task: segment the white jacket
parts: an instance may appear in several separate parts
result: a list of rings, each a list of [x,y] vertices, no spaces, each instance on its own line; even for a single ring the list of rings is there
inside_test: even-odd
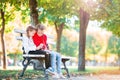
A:
[[[32,38],[24,37],[22,37],[23,45],[24,49],[26,54],[28,54],[29,51],[35,51],[36,49],[36,47],[34,43]]]

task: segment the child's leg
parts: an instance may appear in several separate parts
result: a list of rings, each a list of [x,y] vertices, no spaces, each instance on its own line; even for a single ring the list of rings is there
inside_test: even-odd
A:
[[[51,52],[51,66],[53,70],[53,72],[57,72],[56,67],[56,53],[52,51]]]
[[[56,52],[56,56],[57,64],[57,73],[60,74],[61,74],[61,55],[60,54]]]

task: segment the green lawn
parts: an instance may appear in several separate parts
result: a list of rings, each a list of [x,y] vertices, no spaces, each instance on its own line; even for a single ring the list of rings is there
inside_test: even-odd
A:
[[[19,75],[20,75],[21,71],[19,70],[0,70],[0,79],[3,78],[1,79],[12,78],[12,80],[15,79],[13,80],[17,80]],[[43,71],[31,70],[26,70],[26,71],[23,78],[29,78],[42,77],[43,75]]]
[[[69,71],[71,75],[83,75],[94,74],[98,74],[103,71],[103,74],[105,72],[106,74],[106,72],[115,74],[112,72],[119,72],[120,74],[120,70],[118,70],[118,67],[86,67],[86,69],[87,70],[78,72],[77,67],[69,67]],[[8,77],[13,78],[16,80],[18,79],[18,75],[20,74],[21,70],[0,70],[0,78],[4,78],[2,79],[6,78],[10,78]],[[43,76],[43,71],[39,71],[28,69],[25,73],[24,78],[30,78],[39,77]],[[66,74],[64,70],[63,69],[63,73]]]

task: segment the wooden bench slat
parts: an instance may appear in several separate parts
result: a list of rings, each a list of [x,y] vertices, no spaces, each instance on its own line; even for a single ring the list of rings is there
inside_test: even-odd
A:
[[[35,54],[37,55],[29,54],[23,54],[23,57],[45,57],[45,55],[39,55]]]

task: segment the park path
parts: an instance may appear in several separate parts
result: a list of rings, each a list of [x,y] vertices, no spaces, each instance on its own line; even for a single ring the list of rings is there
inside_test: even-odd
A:
[[[58,80],[120,80],[120,74],[116,75],[112,75],[104,74],[99,74],[101,75],[97,75],[85,76],[80,75],[82,76],[71,77],[70,79],[57,79]],[[55,80],[56,80],[56,79],[52,79]]]

